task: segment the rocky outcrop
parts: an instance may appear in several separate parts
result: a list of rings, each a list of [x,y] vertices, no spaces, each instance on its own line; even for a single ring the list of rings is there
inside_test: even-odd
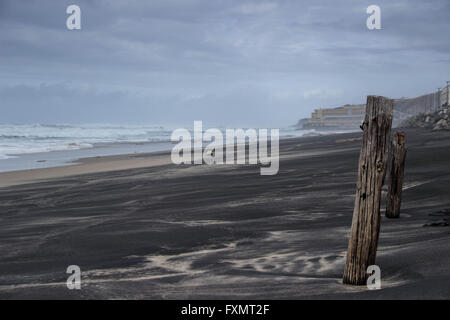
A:
[[[308,123],[308,119],[306,118],[302,118],[304,119],[300,119],[294,127],[297,129],[303,129],[306,124]]]
[[[400,125],[400,127],[409,128],[415,128],[419,127],[424,128],[428,128],[434,130],[450,130],[449,108],[443,108],[433,112],[429,112],[421,113],[415,116],[409,118],[403,121]]]

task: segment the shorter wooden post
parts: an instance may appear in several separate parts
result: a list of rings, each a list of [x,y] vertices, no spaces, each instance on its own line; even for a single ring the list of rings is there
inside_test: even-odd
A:
[[[386,212],[385,214],[387,218],[399,218],[400,214],[401,201],[402,195],[402,190],[406,152],[406,141],[404,132],[396,132],[393,137],[392,144],[391,156],[390,177],[390,183],[388,191],[387,201]]]

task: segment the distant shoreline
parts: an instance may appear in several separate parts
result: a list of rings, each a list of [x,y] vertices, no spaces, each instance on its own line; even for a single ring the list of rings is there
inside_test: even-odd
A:
[[[123,143],[101,144],[88,149],[58,151],[54,151],[42,153],[24,154],[16,158],[1,160],[0,163],[8,161],[13,162],[22,161],[39,165],[39,167],[23,169],[0,171],[0,188],[22,184],[38,182],[44,180],[98,172],[107,172],[119,170],[131,169],[171,164],[170,154],[172,143],[160,143],[159,148],[155,147],[156,142],[140,143]],[[300,137],[286,135],[280,137],[280,141],[291,140],[304,139],[321,136],[338,136],[347,133],[321,132],[310,135],[305,135]],[[104,151],[105,155],[97,155],[100,148],[109,148],[116,149]],[[46,162],[38,162],[43,160]],[[147,148],[148,151],[143,151]]]
[[[145,154],[171,150],[174,144],[169,141],[169,136],[166,141],[135,141],[113,142],[93,143],[91,147],[83,147],[74,149],[60,150],[53,150],[42,152],[17,153],[9,154],[10,157],[6,159],[0,159],[0,173],[29,170],[71,166],[76,164],[81,160],[86,158],[116,156],[120,155]],[[295,128],[281,128],[280,140],[305,137],[345,133],[350,132],[350,130],[318,131],[312,130],[303,130]]]

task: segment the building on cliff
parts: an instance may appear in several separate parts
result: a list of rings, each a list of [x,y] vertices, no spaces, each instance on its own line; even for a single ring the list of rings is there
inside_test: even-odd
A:
[[[344,130],[358,128],[362,122],[364,118],[365,112],[365,105],[346,105],[336,108],[316,109],[303,125],[303,128],[311,128],[325,130],[330,129],[328,130],[340,129]]]
[[[327,108],[315,109],[310,118],[301,119],[297,124],[298,128],[306,129],[327,130],[358,130],[364,119],[365,113],[365,104],[358,105],[346,105],[335,108]],[[412,98],[402,98],[394,100],[394,113],[393,126],[397,126],[402,121],[412,116],[425,112],[432,112],[450,105],[450,99],[449,95],[450,85],[447,85],[445,88],[436,92]]]
[[[440,91],[440,106],[442,107],[446,107],[450,106],[450,95],[449,97],[450,84],[449,86],[447,81],[447,86]]]

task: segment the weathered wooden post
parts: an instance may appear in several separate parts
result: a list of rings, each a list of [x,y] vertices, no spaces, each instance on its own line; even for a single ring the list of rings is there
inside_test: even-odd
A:
[[[368,276],[366,272],[369,265],[375,264],[380,226],[380,204],[382,189],[386,172],[393,114],[393,100],[384,97],[368,96],[367,99],[365,119],[362,128],[364,132],[359,162],[357,187],[351,231],[343,280],[344,284],[364,285]]]
[[[392,142],[391,156],[390,167],[390,183],[388,191],[386,211],[386,217],[391,218],[399,218],[400,212],[402,193],[404,170],[406,154],[406,141],[404,132],[399,131],[394,134]]]

